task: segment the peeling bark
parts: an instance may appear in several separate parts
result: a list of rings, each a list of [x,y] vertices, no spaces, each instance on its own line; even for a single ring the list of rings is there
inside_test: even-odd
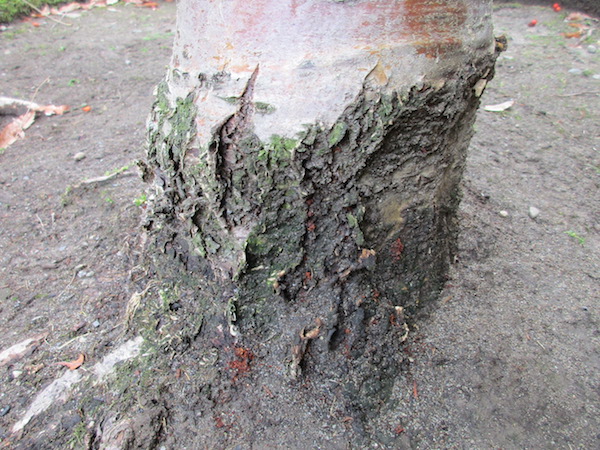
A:
[[[179,354],[190,347],[200,358],[215,355],[212,366],[195,369],[206,389],[204,410],[249,409],[244,420],[248,427],[275,405],[310,409],[311,399],[320,396],[339,404],[339,415],[355,417],[352,428],[360,435],[385,404],[405,361],[401,346],[408,336],[410,319],[420,305],[437,297],[455,250],[460,183],[479,97],[493,74],[495,55],[490,30],[490,1],[441,2],[424,0],[399,2],[259,2],[251,12],[241,0],[222,5],[246,27],[217,38],[220,28],[210,23],[216,5],[180,2],[180,28],[173,61],[165,82],[159,86],[149,125],[148,167],[154,191],[145,225],[156,253],[153,264],[159,275],[191,294],[178,300],[177,320],[161,319],[162,335],[178,336],[164,347]],[[277,52],[279,31],[271,33],[260,26],[270,9],[293,18],[335,11],[348,21],[348,34],[341,40],[336,37],[340,19],[331,18],[332,39],[325,33],[319,49],[310,47],[311,31],[298,35],[298,44],[307,56],[291,70],[281,66]],[[326,60],[337,71],[347,95],[330,104],[336,115],[320,108],[319,89],[307,90],[305,102],[311,105],[312,122],[289,123],[277,111],[286,107],[286,94],[299,86],[282,87],[272,76],[280,70],[281,78],[298,81],[306,69],[315,82],[332,83],[310,65],[323,65]],[[204,45],[224,45],[219,55],[229,60],[217,65],[191,41],[212,36]],[[265,400],[253,387],[266,381],[277,398]],[[343,53],[339,58],[318,53],[329,46]],[[208,15],[202,27],[191,20],[201,13]],[[364,14],[362,25],[351,18]],[[300,18],[290,28],[307,24]],[[272,116],[272,132],[264,134]],[[270,91],[275,102],[263,101]],[[289,103],[298,102],[297,96],[290,94]],[[330,93],[329,85],[323,87],[324,96]],[[414,64],[414,74],[405,65]]]

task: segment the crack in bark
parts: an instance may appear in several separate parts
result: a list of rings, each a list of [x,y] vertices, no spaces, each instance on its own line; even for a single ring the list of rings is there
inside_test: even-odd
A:
[[[221,185],[220,210],[222,217],[230,230],[236,225],[233,216],[238,212],[229,204],[234,186],[233,175],[235,171],[245,170],[243,155],[239,150],[241,140],[251,132],[252,126],[252,120],[255,110],[253,101],[255,84],[259,73],[259,66],[257,65],[247,83],[244,91],[238,100],[239,104],[238,110],[226,120],[214,134],[216,140],[211,151],[215,152],[215,173]]]

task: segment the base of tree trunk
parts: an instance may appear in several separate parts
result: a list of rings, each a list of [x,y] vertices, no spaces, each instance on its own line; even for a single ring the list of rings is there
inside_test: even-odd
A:
[[[403,346],[418,307],[436,298],[444,282],[456,245],[460,184],[475,113],[484,84],[492,78],[495,55],[489,54],[432,86],[425,83],[392,97],[379,94],[367,86],[330,129],[314,123],[296,140],[284,137],[265,143],[253,136],[243,115],[251,100],[251,84],[239,103],[238,113],[215,131],[214,145],[207,150],[213,167],[185,166],[176,153],[189,144],[196,112],[189,98],[170,103],[167,84],[160,85],[150,128],[149,164],[156,189],[145,224],[157,287],[149,292],[133,318],[133,327],[146,338],[146,356],[122,372],[140,374],[122,394],[114,410],[128,411],[123,420],[110,415],[99,425],[97,443],[133,448],[148,447],[159,442],[169,448],[218,448],[307,447],[341,448],[377,442],[395,447],[402,444],[402,435],[378,422],[381,411],[402,406],[388,404],[392,391],[407,383],[404,375],[408,362]],[[126,431],[111,437],[107,430],[117,421]]]

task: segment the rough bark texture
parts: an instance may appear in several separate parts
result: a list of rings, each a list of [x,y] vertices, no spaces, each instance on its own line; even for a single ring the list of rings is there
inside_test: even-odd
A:
[[[252,65],[240,94],[225,99],[235,110],[214,127],[203,146],[198,127],[204,118],[199,97],[217,89],[233,75],[225,70],[213,73],[181,71],[176,57],[165,81],[158,86],[156,102],[150,117],[147,177],[153,180],[154,192],[145,226],[156,254],[153,264],[159,276],[171,283],[171,289],[162,293],[164,311],[145,312],[146,338],[181,364],[196,382],[189,392],[173,392],[171,407],[171,421],[214,431],[201,442],[219,446],[237,436],[258,444],[275,440],[282,445],[325,435],[333,445],[345,445],[344,432],[367,439],[370,424],[385,404],[405,360],[402,345],[410,330],[410,319],[419,305],[436,298],[453,256],[457,233],[456,212],[460,197],[460,182],[479,96],[493,72],[494,52],[489,37],[463,44],[458,40],[438,41],[442,28],[411,46],[418,59],[435,61],[434,69],[417,82],[390,89],[390,60],[379,59],[363,77],[356,94],[333,121],[302,124],[304,132],[260,138],[255,131],[255,118],[270,114],[275,106],[255,98],[262,73],[261,62]],[[397,2],[415,15],[423,11],[453,26],[466,25],[455,17],[482,10],[463,1],[449,9],[440,2]],[[403,20],[404,26],[427,24],[427,16]],[[166,441],[174,445],[187,445],[173,436]],[[193,420],[181,411],[196,411]]]

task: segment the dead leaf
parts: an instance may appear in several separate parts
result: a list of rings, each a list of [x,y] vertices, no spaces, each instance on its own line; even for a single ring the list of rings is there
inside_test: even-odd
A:
[[[359,260],[364,260],[369,258],[373,256],[375,256],[376,253],[375,250],[363,248],[361,251],[361,255],[359,256]]]
[[[591,19],[591,16],[579,12],[575,12],[570,14],[565,18],[565,21],[581,21],[587,19]]]
[[[304,340],[312,340],[318,337],[321,330],[322,324],[323,326],[323,321],[319,318],[318,317],[315,321],[315,327],[314,327],[308,331],[307,330],[303,328],[300,334],[301,339]]]
[[[561,33],[564,37],[569,39],[572,38],[579,38],[583,36],[583,32],[581,31],[575,31],[577,32],[565,33]]]
[[[18,115],[26,109],[32,110],[38,112],[42,112],[47,116],[55,114],[61,115],[71,108],[67,105],[62,105],[58,106],[54,105],[40,105],[34,102],[13,98],[0,96],[0,114]]]
[[[57,9],[58,14],[66,14],[72,12],[81,8],[81,4],[77,2],[72,2],[61,7]]]
[[[589,26],[583,24],[577,23],[569,23],[568,25],[573,28],[575,28],[579,30],[586,30],[590,28]]]
[[[510,108],[515,104],[514,100],[509,100],[507,101],[499,104],[489,105],[484,106],[483,110],[490,112],[501,112],[506,110]]]
[[[75,370],[81,366],[84,362],[85,360],[85,356],[82,352],[77,359],[69,362],[59,362],[56,364],[61,365],[66,367],[70,370]]]
[[[19,139],[24,137],[24,131],[33,124],[35,117],[35,111],[29,110],[24,114],[14,119],[0,131],[0,148],[6,148]]]
[[[57,115],[61,115],[70,110],[70,106],[66,105],[54,106],[56,105],[39,105],[36,111],[43,112],[46,116]]]

